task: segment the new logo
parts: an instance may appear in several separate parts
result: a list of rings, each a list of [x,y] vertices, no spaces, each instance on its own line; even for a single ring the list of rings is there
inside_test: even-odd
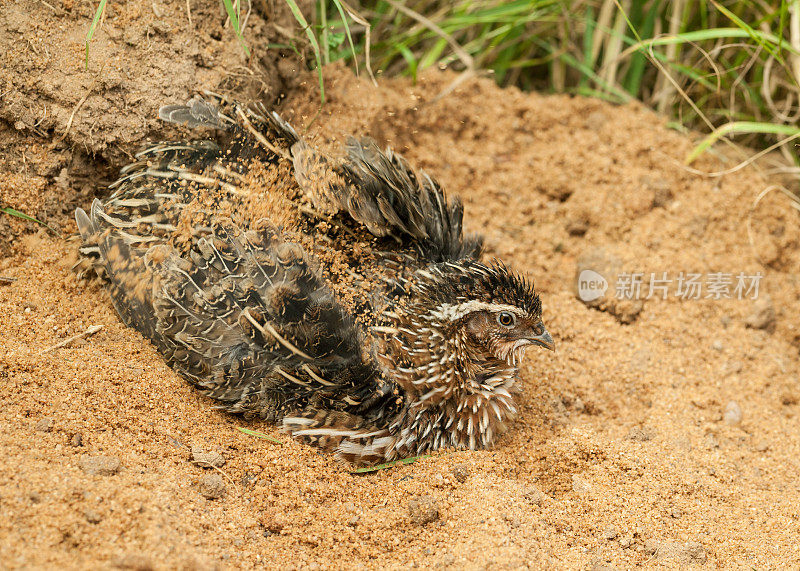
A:
[[[604,296],[608,288],[608,282],[600,273],[587,269],[581,272],[578,278],[578,295],[581,300],[585,302],[593,301]]]

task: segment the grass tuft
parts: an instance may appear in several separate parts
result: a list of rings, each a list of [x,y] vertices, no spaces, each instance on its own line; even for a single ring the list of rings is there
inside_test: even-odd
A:
[[[324,7],[326,35],[342,33],[346,25],[353,34],[355,49],[340,43],[324,60],[365,61],[367,47],[371,48],[373,65],[379,72],[416,78],[424,70],[433,66],[464,71],[467,67],[459,49],[466,53],[477,70],[490,71],[499,84],[555,92],[566,92],[602,98],[615,104],[637,99],[670,117],[672,124],[710,134],[692,153],[694,157],[707,149],[709,143],[736,135],[738,143],[764,149],[781,141],[783,136],[798,134],[796,127],[800,114],[800,8],[790,0],[757,3],[734,0],[538,0],[464,0],[446,4],[432,0],[401,4],[395,0],[364,1],[358,11],[368,22],[372,37],[371,46],[366,46],[366,28]],[[323,5],[332,6],[333,0],[318,0]],[[782,148],[788,159],[795,156]]]
[[[284,0],[304,34],[318,76],[321,102],[326,100],[321,66],[340,60],[351,62],[358,73],[360,66],[389,75],[406,75],[415,79],[429,67],[451,68],[473,75],[490,72],[499,84],[543,91],[577,93],[621,104],[636,99],[668,116],[671,124],[682,130],[699,130],[707,135],[686,158],[689,163],[719,140],[729,142],[735,135],[737,144],[764,149],[777,146],[787,159],[800,166],[800,162],[785,144],[800,134],[800,7],[797,0],[780,0],[776,2],[743,2],[739,0],[494,0],[457,0],[446,4],[435,0],[364,0],[354,9],[342,0],[316,0],[314,21],[310,23],[295,0]],[[241,0],[221,0],[244,53],[251,54],[242,35]],[[86,36],[86,64],[88,68],[89,44],[102,19],[107,0],[100,1]],[[269,45],[304,52],[292,43]]]

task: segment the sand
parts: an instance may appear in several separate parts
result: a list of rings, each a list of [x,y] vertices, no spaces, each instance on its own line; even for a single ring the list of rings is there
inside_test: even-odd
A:
[[[70,114],[99,68],[84,72],[81,59],[42,64],[35,82],[25,82],[21,67],[3,67],[0,90],[13,90],[2,102],[0,201],[38,215],[62,232],[60,236],[3,215],[0,224],[0,346],[0,568],[354,568],[628,568],[641,565],[670,567],[789,568],[800,566],[800,441],[799,299],[800,216],[778,192],[751,208],[757,195],[774,182],[752,166],[718,178],[693,174],[681,165],[696,138],[667,129],[666,119],[635,104],[616,107],[591,99],[499,89],[488,79],[473,80],[437,99],[457,76],[448,72],[427,73],[416,86],[406,79],[380,79],[378,87],[336,64],[324,70],[328,102],[320,113],[316,77],[288,59],[245,61],[215,11],[193,13],[194,29],[189,29],[180,2],[159,18],[144,1],[107,18],[105,35],[168,19],[172,30],[151,34],[149,59],[143,45],[101,39],[94,49],[127,58],[121,67],[132,85],[100,88],[88,114],[80,111],[60,143]],[[199,60],[184,52],[192,39],[226,69],[247,65],[277,71],[281,81],[259,95],[268,100],[284,93],[279,111],[321,146],[335,146],[348,134],[371,135],[437,177],[448,191],[464,198],[467,229],[485,233],[488,259],[498,257],[535,280],[558,352],[529,351],[522,372],[521,414],[492,451],[444,452],[411,464],[362,475],[324,453],[290,440],[274,426],[222,413],[165,365],[151,345],[120,323],[103,289],[77,281],[70,269],[73,206],[89,204],[144,139],[170,136],[153,119],[159,104],[187,99],[193,87],[224,88],[227,76],[212,64],[194,77]],[[15,32],[19,51],[28,37],[41,55],[80,42],[89,7],[55,2],[59,15],[38,3],[19,1],[0,18],[6,31],[26,9],[42,15],[42,30]],[[705,286],[710,273],[762,275],[757,299],[681,299],[675,295],[679,273],[700,273]],[[641,300],[617,302],[613,280],[600,307],[590,307],[575,295],[578,269],[645,274]],[[54,109],[51,123],[35,127],[22,110],[30,101]],[[651,272],[670,281],[667,299],[646,298]],[[270,14],[254,13],[252,38],[270,37]],[[710,154],[692,166],[708,173],[735,164]],[[166,78],[156,65],[168,50],[181,73]],[[39,88],[49,75],[67,85],[56,95]],[[63,347],[47,350],[92,326],[103,328]],[[149,90],[138,102],[114,106],[136,89]],[[280,444],[241,433],[237,427],[263,431]]]

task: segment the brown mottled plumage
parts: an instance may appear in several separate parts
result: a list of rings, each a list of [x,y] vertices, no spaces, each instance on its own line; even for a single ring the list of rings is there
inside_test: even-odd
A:
[[[163,120],[213,129],[211,139],[159,144],[137,156],[138,162],[126,168],[107,202],[94,201],[89,214],[80,209],[75,213],[83,244],[76,269],[82,277],[95,274],[104,280],[121,319],[151,340],[170,365],[228,411],[275,420],[299,439],[336,452],[340,458],[366,465],[449,446],[474,449],[489,446],[515,412],[514,395],[518,389],[517,368],[526,346],[554,347],[542,323],[540,301],[532,285],[498,262],[488,266],[478,261],[480,240],[462,234],[462,206],[458,200],[448,201],[435,179],[414,170],[396,153],[380,151],[371,139],[349,140],[344,159],[324,155],[305,143],[288,124],[259,105],[238,106],[211,94],[182,105],[168,105],[159,111]]]

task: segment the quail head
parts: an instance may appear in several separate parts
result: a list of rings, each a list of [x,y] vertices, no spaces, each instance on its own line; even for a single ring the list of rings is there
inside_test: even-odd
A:
[[[82,241],[76,270],[81,277],[102,279],[122,320],[152,342],[170,366],[228,411],[278,422],[296,438],[336,453],[341,458],[359,464],[374,464],[445,447],[477,449],[490,446],[516,412],[514,398],[519,389],[518,366],[527,347],[555,348],[543,324],[541,302],[532,284],[499,262],[479,262],[481,239],[462,233],[462,203],[447,197],[437,182],[390,150],[381,151],[370,138],[349,139],[344,154],[324,154],[309,144],[286,122],[260,104],[238,105],[209,92],[182,105],[166,105],[158,114],[167,121],[205,130],[206,139],[160,143],[143,151],[121,174],[109,198],[75,214]]]

